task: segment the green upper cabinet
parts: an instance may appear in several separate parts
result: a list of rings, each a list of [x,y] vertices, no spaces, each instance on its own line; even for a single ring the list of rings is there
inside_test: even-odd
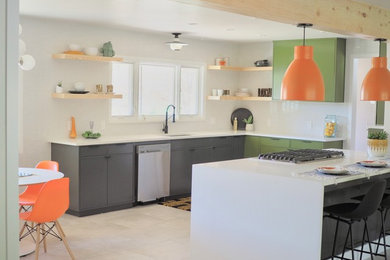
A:
[[[306,39],[306,45],[313,46],[314,58],[323,76],[325,87],[325,102],[344,102],[344,89],[345,67],[345,60],[346,40],[341,38],[326,38],[322,39]],[[293,59],[294,55],[294,47],[302,44],[302,40],[282,40],[273,42],[273,99],[276,100],[280,99],[281,83],[286,70]]]

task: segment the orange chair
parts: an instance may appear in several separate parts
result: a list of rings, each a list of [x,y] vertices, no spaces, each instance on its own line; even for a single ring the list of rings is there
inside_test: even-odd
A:
[[[62,216],[69,207],[69,178],[62,178],[60,179],[52,180],[44,184],[37,197],[34,206],[31,211],[20,213],[20,219],[25,221],[19,235],[19,241],[25,237],[30,235],[35,239],[36,244],[35,257],[36,260],[38,259],[40,243],[43,241],[45,253],[47,251],[46,244],[46,236],[50,234],[62,240],[71,258],[75,260],[75,258],[69,246],[64,233],[57,219]],[[54,231],[54,227],[56,227],[58,234]],[[36,231],[36,237],[34,238],[33,234]],[[24,235],[23,233],[26,228],[27,231]],[[31,225],[27,223],[31,221]]]
[[[43,185],[44,184],[34,184],[32,185],[28,185],[25,191],[19,195],[19,204],[20,206],[19,211],[20,213],[22,209],[27,210],[26,208],[30,207],[30,206],[34,205],[36,198]],[[40,161],[35,167],[35,168],[52,170],[54,171],[58,171],[59,170],[59,166],[58,162],[54,161]]]

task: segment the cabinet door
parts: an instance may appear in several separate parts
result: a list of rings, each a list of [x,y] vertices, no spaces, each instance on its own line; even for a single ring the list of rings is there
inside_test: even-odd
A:
[[[170,187],[170,196],[190,193],[191,191],[192,166],[191,159],[191,155],[190,151],[186,148],[180,148],[182,149],[172,150],[171,152]]]
[[[234,136],[233,139],[233,158],[231,159],[239,159],[244,157],[244,148],[245,136]]]
[[[191,155],[192,161],[191,159],[192,164],[203,163],[211,162],[214,161],[214,152],[216,147],[215,147],[210,141],[209,146],[205,146],[201,147],[190,148]]]
[[[79,173],[80,185],[79,189],[80,195],[80,210],[93,209],[105,207],[107,206],[107,159],[103,156],[92,156],[90,157],[80,157],[80,168]]]
[[[246,136],[245,139],[245,146],[244,157],[257,157],[260,153],[260,138],[262,137],[252,136]]]
[[[322,149],[323,147],[323,142],[314,141],[304,140],[291,140],[290,143],[290,148],[293,149]]]
[[[221,161],[234,159],[234,153],[233,144],[229,145],[219,145],[215,146],[213,153],[213,161]]]
[[[323,76],[325,88],[325,102],[344,102],[345,56],[346,40],[339,38],[325,38],[323,39],[308,39],[305,44],[308,45],[313,46],[313,56]],[[274,41],[273,46],[273,99],[280,99],[281,85],[285,73],[294,56],[294,46],[302,45],[302,40],[285,40],[283,41]]]
[[[135,178],[134,153],[126,153],[124,154],[113,154],[109,155],[108,164],[108,186],[107,184],[108,192],[108,198],[107,198],[109,206],[123,204],[129,204],[135,202]]]

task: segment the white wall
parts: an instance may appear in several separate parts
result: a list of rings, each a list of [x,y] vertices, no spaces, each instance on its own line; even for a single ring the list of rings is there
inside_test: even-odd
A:
[[[84,47],[99,46],[108,40],[112,42],[117,55],[201,62],[205,64],[213,64],[216,57],[230,57],[230,65],[252,66],[253,62],[260,59],[272,59],[272,42],[240,44],[218,41],[198,40],[182,37],[189,45],[179,52],[172,51],[163,43],[171,39],[170,34],[154,34],[70,22],[22,17],[21,22],[24,28],[22,38],[27,44],[27,51],[36,58],[37,64],[34,70],[23,73],[23,145],[20,157],[20,164],[24,166],[33,166],[37,161],[50,158],[50,148],[49,139],[57,137],[67,137],[70,117],[75,115],[78,134],[89,128],[88,121],[95,120],[95,129],[105,135],[153,134],[161,132],[161,123],[112,123],[108,122],[109,100],[58,100],[50,97],[58,80],[63,80],[65,89],[70,89],[75,81],[84,81],[91,90],[96,83],[108,84],[109,65],[104,63],[83,62],[51,59],[51,55],[66,50],[68,43],[77,43]],[[340,129],[337,135],[346,137],[345,148],[353,148],[354,128],[354,103],[357,95],[354,87],[353,68],[353,60],[357,58],[377,56],[378,52],[378,44],[370,40],[348,39],[347,45],[345,103],[291,102],[274,101],[270,102],[205,101],[205,117],[204,121],[186,122],[178,122],[170,125],[171,132],[214,130],[231,130],[230,118],[231,112],[238,107],[245,107],[251,110],[255,119],[255,131],[271,134],[282,134],[320,137],[323,133],[323,123],[326,115],[338,115]],[[257,88],[272,87],[272,71],[252,72],[207,71],[204,96],[211,94],[211,89],[215,88],[230,89],[233,93],[239,88],[246,87],[250,89],[253,95],[257,95]]]
[[[69,22],[21,17],[21,23],[23,27],[22,39],[26,42],[28,53],[35,57],[37,65],[32,71],[24,72],[23,77],[24,82],[23,91],[23,148],[20,155],[20,166],[34,166],[37,161],[50,158],[50,145],[48,141],[55,137],[66,137],[68,133],[69,118],[74,115],[76,119],[76,127],[79,134],[88,129],[90,120],[95,121],[95,129],[106,135],[124,135],[146,133],[161,133],[162,123],[108,123],[109,100],[63,100],[53,99],[49,96],[54,90],[56,83],[61,79],[65,89],[71,89],[74,82],[79,81],[86,82],[87,88],[92,89],[95,84],[100,83],[107,84],[109,75],[109,65],[105,63],[99,63],[51,59],[51,55],[66,50],[68,43],[77,43],[84,47],[99,46],[108,40],[112,41],[114,49],[119,56],[130,56],[202,62],[206,64],[213,64],[216,57],[230,57],[231,63],[237,63],[237,44],[228,42],[182,39],[190,44],[179,52],[173,52],[163,43],[172,39],[171,34],[150,34]],[[230,128],[230,113],[239,105],[231,102],[217,104],[211,101],[205,101],[205,117],[204,121],[188,122],[178,122],[170,125],[170,131],[225,130]],[[209,95],[212,88],[234,89],[238,78],[233,74],[216,71],[212,73],[207,73],[205,95]]]

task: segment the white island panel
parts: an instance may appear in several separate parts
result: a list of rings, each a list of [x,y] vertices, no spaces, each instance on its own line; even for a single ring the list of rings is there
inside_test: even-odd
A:
[[[192,190],[191,239],[192,259],[269,259],[276,260],[295,259],[306,260],[320,259],[321,248],[322,214],[324,187],[322,183],[315,180],[282,176],[277,174],[264,174],[259,171],[248,171],[246,165],[241,168],[227,169],[226,164],[230,165],[233,161],[217,163],[194,165],[193,169]],[[249,164],[254,163],[246,160]]]

